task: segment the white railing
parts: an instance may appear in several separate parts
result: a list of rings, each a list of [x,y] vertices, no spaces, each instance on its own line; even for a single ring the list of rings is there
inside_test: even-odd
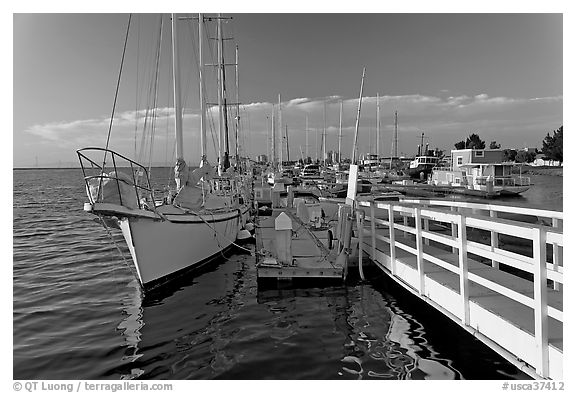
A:
[[[360,255],[362,255],[362,237],[367,233],[371,235],[372,259],[376,259],[376,239],[389,243],[390,271],[393,276],[397,275],[396,247],[416,256],[420,287],[416,288],[420,295],[424,294],[425,276],[423,264],[425,260],[458,275],[460,280],[461,322],[468,327],[470,323],[470,309],[469,288],[471,281],[533,309],[537,354],[535,368],[537,373],[546,378],[549,374],[548,331],[548,316],[563,323],[563,311],[547,303],[547,280],[552,280],[555,290],[561,290],[563,282],[563,267],[562,258],[563,240],[562,229],[563,213],[559,212],[499,205],[413,199],[400,202],[385,202],[359,201],[358,206],[361,213],[358,217]],[[534,275],[534,296],[531,297],[476,274],[468,270],[468,253],[492,260],[492,266],[498,268],[501,263]],[[532,257],[499,248],[498,235],[507,235],[532,241]],[[458,253],[458,266],[454,265],[424,251],[424,245],[428,245],[431,240],[451,247],[453,253]],[[518,215],[533,216],[551,220],[552,226],[539,225],[497,217],[499,212],[513,213]],[[490,232],[490,244],[482,244],[467,237],[467,228],[473,228]],[[449,224],[450,235],[430,232],[430,222]],[[377,223],[389,228],[387,236],[379,235],[376,230]],[[397,239],[397,231],[403,232],[403,238],[413,236],[415,244]],[[552,246],[552,263],[547,262],[547,244]],[[364,229],[364,220],[370,221],[370,230]],[[408,224],[408,218],[414,219],[414,226]],[[402,223],[395,222],[397,218],[402,218]]]

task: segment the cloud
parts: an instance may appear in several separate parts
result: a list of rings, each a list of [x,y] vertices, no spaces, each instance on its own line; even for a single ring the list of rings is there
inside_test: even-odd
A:
[[[400,150],[407,152],[414,150],[421,132],[425,132],[430,144],[442,148],[451,148],[456,141],[464,139],[471,132],[476,132],[485,140],[497,140],[504,146],[517,143],[518,138],[531,145],[540,145],[542,137],[562,124],[562,96],[528,98],[491,96],[484,92],[472,96],[464,95],[437,96],[420,94],[402,95],[384,95],[379,97],[381,138],[383,151],[389,151],[394,125],[394,113],[398,111]],[[282,132],[287,125],[290,136],[291,154],[299,155],[299,147],[305,147],[306,118],[309,126],[309,150],[315,150],[316,133],[321,133],[324,128],[324,109],[326,108],[327,145],[329,150],[336,148],[339,129],[340,102],[343,102],[343,150],[349,152],[356,121],[358,98],[346,98],[334,95],[322,97],[299,97],[286,100],[282,104]],[[103,146],[106,140],[110,119],[106,117],[99,118],[38,124],[25,129],[23,133],[34,137],[36,143],[41,143],[48,149],[67,149],[71,151],[84,146]],[[245,150],[253,156],[268,152],[270,143],[271,113],[274,104],[277,112],[277,102],[254,102],[240,106],[241,129],[240,138]],[[135,124],[138,123],[138,137],[140,137],[146,114],[146,110],[119,112],[114,119],[112,142],[126,152],[134,151]],[[368,96],[363,98],[359,135],[360,151],[370,149],[374,144],[376,125],[376,96]],[[184,113],[185,151],[193,156],[199,153],[199,115],[197,110],[186,109]],[[156,136],[162,146],[173,146],[173,108],[156,108]],[[214,152],[217,139],[217,107],[212,107],[208,112],[208,147]],[[230,132],[236,130],[232,121]],[[275,119],[277,128],[279,119],[276,114]],[[15,152],[18,147],[15,139]]]

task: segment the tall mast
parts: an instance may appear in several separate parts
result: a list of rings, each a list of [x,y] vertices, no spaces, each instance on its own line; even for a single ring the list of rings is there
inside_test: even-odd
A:
[[[198,32],[199,40],[198,38],[199,46],[199,83],[201,114],[200,118],[201,140],[201,166],[206,160],[206,145],[207,141],[206,136],[206,106],[204,92],[203,70],[204,66],[203,59],[203,46],[202,41],[204,34],[204,24],[203,15],[204,14],[200,13],[198,18],[199,22]]]
[[[221,66],[222,78],[221,90],[222,94],[222,98],[223,108],[222,106],[224,129],[224,155],[223,164],[224,170],[230,167],[229,156],[230,151],[229,142],[229,133],[228,118],[227,101],[226,82],[226,78],[224,52],[224,39],[222,31],[222,27],[220,24],[220,35],[221,57],[220,62]],[[219,13],[219,21],[223,19]]]
[[[398,129],[398,122],[397,111],[395,111],[394,132],[394,133],[391,150],[390,166],[390,170],[392,167],[392,163],[393,157],[397,157],[398,156],[397,152],[398,142],[398,133],[397,135]]]
[[[223,119],[222,101],[223,95],[222,93],[223,89],[223,80],[221,60],[222,53],[222,49],[221,42],[222,44],[221,21],[220,14],[218,14],[217,25],[217,69],[218,91],[217,97],[218,107],[218,153],[219,161],[218,165],[219,173],[220,175],[222,173],[224,164],[223,159],[224,150],[223,145],[224,140],[223,129],[224,124]]]
[[[398,115],[396,110],[395,112],[395,127],[393,143],[393,156],[396,157],[398,156]]]
[[[180,92],[180,79],[178,55],[178,46],[177,21],[176,14],[172,14],[172,49],[174,94],[175,116],[175,125],[176,147],[176,159],[184,159],[182,127],[182,112]]]
[[[422,151],[424,150],[424,143],[423,145],[424,138],[424,131],[423,133],[422,131],[421,136],[420,153],[418,154],[422,155],[426,155],[426,152]]]
[[[240,152],[239,145],[239,131],[240,125],[239,102],[239,90],[238,57],[238,45],[236,45],[235,58],[235,70],[236,92],[236,119],[235,144],[236,164],[239,169],[240,165],[240,160],[239,156]]]
[[[306,116],[306,160],[309,156],[309,133],[308,120],[308,116]]]
[[[319,148],[318,143],[318,128],[315,128],[315,158],[317,163],[318,161],[318,152]]]
[[[324,102],[324,106],[323,117],[324,122],[322,138],[322,157],[324,165],[326,165],[327,154],[326,149],[326,102]]]
[[[272,169],[275,170],[276,168],[276,146],[275,125],[275,115],[274,104],[272,107],[272,119],[271,123],[272,129],[272,142],[271,146],[272,156]]]
[[[353,148],[351,158],[351,163],[355,165],[357,158],[357,146],[358,136],[359,124],[361,108],[364,80],[366,67],[364,67],[361,81],[361,85],[360,92],[358,108],[356,120],[354,137],[353,144]]]
[[[342,120],[343,106],[343,102],[344,101],[340,100],[340,108],[339,127],[338,146],[338,162],[339,164],[342,160],[341,159],[341,153],[342,133]]]
[[[288,134],[288,128],[286,123],[285,128],[285,133],[286,143],[287,157],[287,161],[290,161],[289,141]]]
[[[280,134],[280,139],[279,164],[279,168],[283,167],[282,166],[283,158],[283,148],[282,127],[282,117],[281,96],[282,95],[278,94],[278,107],[279,125],[278,129]]]
[[[268,128],[267,141],[267,152],[266,152],[268,160],[269,160],[268,163],[271,163],[272,161],[272,157],[271,146],[272,142],[271,125],[269,129]],[[271,119],[267,116],[266,115],[267,124],[268,126],[268,120],[270,120]]]
[[[379,161],[380,155],[380,114],[379,97],[379,93],[377,93],[377,112],[376,137],[376,154]]]

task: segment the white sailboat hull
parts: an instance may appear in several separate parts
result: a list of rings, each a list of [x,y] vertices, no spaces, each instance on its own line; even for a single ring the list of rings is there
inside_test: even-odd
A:
[[[124,237],[129,248],[139,281],[147,290],[170,280],[187,271],[204,264],[217,257],[225,250],[231,246],[248,218],[248,207],[243,205],[240,209],[198,215],[190,214],[165,214],[163,220],[147,211],[145,215],[134,214],[126,215],[119,211],[115,212]],[[98,206],[94,206],[93,212],[97,211]],[[107,208],[107,214],[114,213]]]

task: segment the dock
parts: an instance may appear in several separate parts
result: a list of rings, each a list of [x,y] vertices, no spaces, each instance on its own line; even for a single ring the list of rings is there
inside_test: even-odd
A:
[[[269,191],[273,197],[271,216],[259,218],[256,233],[258,278],[334,277],[345,280],[352,260],[356,259],[360,278],[365,279],[363,268],[366,257],[391,279],[410,294],[442,313],[519,369],[535,379],[563,379],[563,212],[485,203],[472,203],[441,199],[420,199],[405,197],[399,200],[359,199],[356,188],[357,165],[351,165],[346,204],[338,204],[338,220],[324,230],[315,231],[311,222],[301,222],[299,211],[288,202],[285,206],[278,204],[279,192]],[[282,260],[278,250],[280,218],[290,230],[291,256]],[[357,251],[357,258],[348,258]]]
[[[360,265],[362,269],[362,256],[367,255],[387,275],[407,291],[441,312],[527,374],[534,378],[563,379],[563,265],[562,258],[563,240],[562,231],[563,213],[499,205],[433,200],[406,199],[400,202],[356,202],[356,217],[359,229]]]
[[[282,203],[279,199],[284,190],[270,190],[272,198],[270,215],[258,215],[256,221],[255,235],[256,239],[256,266],[258,279],[274,279],[281,280],[304,279],[336,279],[342,281],[346,278],[349,258],[352,227],[351,209],[348,205],[339,211],[342,218],[335,223],[327,223],[322,219],[320,204],[293,197],[291,189],[288,193],[288,198]]]

